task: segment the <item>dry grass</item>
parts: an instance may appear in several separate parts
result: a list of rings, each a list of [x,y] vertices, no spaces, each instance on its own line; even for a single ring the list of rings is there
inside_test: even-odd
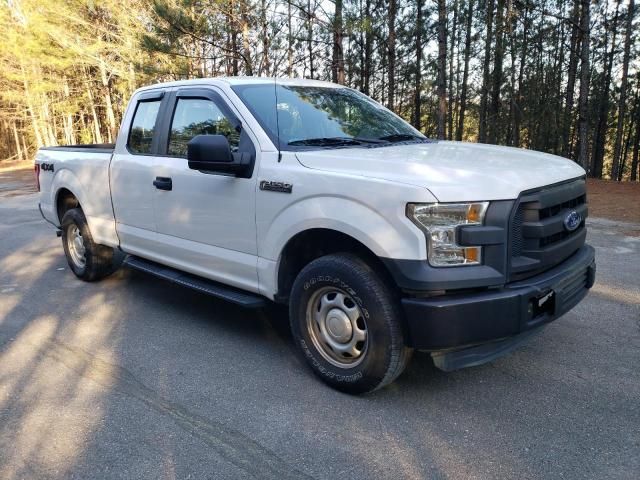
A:
[[[6,162],[0,161],[0,172],[10,172],[18,170],[32,169],[34,164],[33,160],[27,160],[29,161],[13,162]]]

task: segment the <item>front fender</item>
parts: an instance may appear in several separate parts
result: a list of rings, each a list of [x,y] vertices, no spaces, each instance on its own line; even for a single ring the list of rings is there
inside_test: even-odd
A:
[[[378,211],[373,207],[349,198],[319,195],[304,198],[288,206],[276,215],[265,230],[260,243],[260,256],[273,261],[277,261],[284,247],[295,235],[309,229],[322,228],[338,231],[351,237],[363,244],[379,257],[388,258],[401,258],[424,259],[426,255],[426,241],[424,236],[404,215],[404,204],[401,203],[385,212]]]

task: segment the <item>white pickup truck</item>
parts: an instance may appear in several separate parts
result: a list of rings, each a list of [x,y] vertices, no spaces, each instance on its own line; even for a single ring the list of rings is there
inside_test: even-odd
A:
[[[130,101],[115,145],[83,145],[40,149],[35,160],[42,216],[57,228],[71,269],[81,280],[94,281],[111,274],[124,261],[125,265],[248,307],[262,307],[272,302],[288,304],[292,335],[303,358],[324,382],[349,393],[369,392],[392,382],[403,371],[414,349],[430,351],[436,366],[446,371],[487,362],[507,352],[576,305],[593,285],[595,274],[594,249],[585,244],[587,207],[584,170],[572,161],[547,154],[495,146],[430,140],[390,111],[364,95],[343,86],[318,81],[253,78],[217,78],[161,84],[138,89]]]

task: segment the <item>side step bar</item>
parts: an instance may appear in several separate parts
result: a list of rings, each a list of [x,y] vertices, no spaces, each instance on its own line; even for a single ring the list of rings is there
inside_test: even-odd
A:
[[[263,297],[231,287],[194,275],[187,273],[135,256],[130,255],[122,262],[130,268],[148,273],[158,277],[178,284],[239,305],[248,308],[259,308],[267,305],[267,301]]]

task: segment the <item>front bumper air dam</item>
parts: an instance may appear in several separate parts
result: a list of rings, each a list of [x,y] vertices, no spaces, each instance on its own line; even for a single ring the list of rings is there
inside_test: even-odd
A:
[[[595,281],[595,252],[592,246],[585,245],[569,258],[552,269],[528,279],[506,285],[501,289],[472,293],[453,294],[429,298],[403,298],[402,302],[409,331],[409,345],[416,349],[433,351],[435,365],[447,371],[488,362],[513,350],[544,325],[560,317],[583,299]]]

